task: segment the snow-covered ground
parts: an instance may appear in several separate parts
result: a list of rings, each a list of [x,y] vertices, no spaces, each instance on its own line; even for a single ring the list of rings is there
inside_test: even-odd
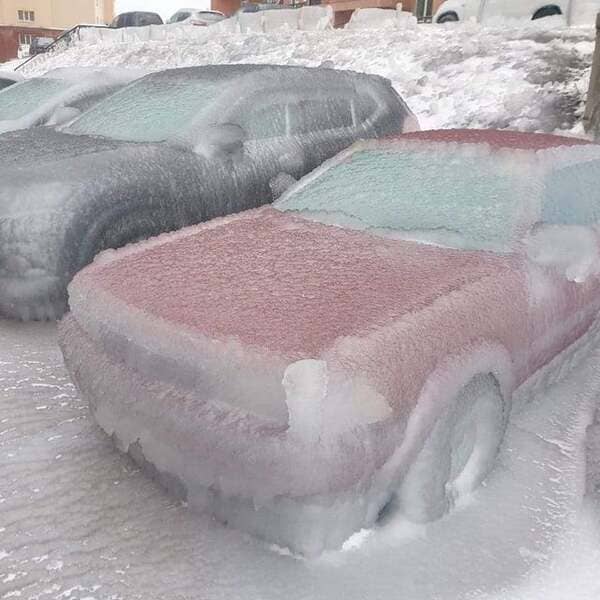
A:
[[[377,529],[355,535],[341,552],[329,553],[316,560],[307,561],[222,526],[176,503],[114,448],[110,440],[97,428],[66,374],[56,343],[55,325],[0,322],[0,598],[107,600],[111,599],[260,600],[400,599],[405,600],[596,600],[600,595],[600,496],[592,484],[595,473],[588,469],[588,496],[584,497],[586,487],[585,432],[600,390],[598,330],[519,393],[515,415],[497,467],[487,484],[465,505],[436,523],[415,527],[393,515]]]
[[[584,110],[583,100],[587,91],[595,31],[591,28],[564,28],[535,23],[521,28],[483,27],[472,24],[395,29],[318,31],[314,32],[285,30],[268,33],[229,33],[207,32],[206,38],[109,44],[79,44],[62,53],[37,58],[23,69],[27,75],[39,74],[50,68],[74,65],[127,65],[155,69],[213,63],[245,62],[331,66],[379,74],[389,78],[419,118],[423,128],[474,127],[494,127],[551,132],[557,130],[581,134],[580,118]]]

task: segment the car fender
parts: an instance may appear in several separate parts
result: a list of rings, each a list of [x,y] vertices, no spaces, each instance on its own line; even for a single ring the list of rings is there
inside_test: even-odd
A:
[[[401,443],[382,468],[378,476],[386,480],[398,481],[408,467],[415,459],[440,415],[458,395],[461,389],[478,374],[491,374],[498,382],[504,403],[504,417],[507,421],[510,414],[512,393],[516,386],[516,374],[512,358],[507,348],[500,343],[483,341],[472,345],[462,353],[450,356],[440,362],[434,371],[429,375],[422,388],[414,408],[408,418]]]

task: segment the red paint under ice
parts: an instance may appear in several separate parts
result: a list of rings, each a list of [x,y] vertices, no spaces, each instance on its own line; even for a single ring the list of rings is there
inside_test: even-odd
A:
[[[234,336],[247,345],[262,347],[289,357],[314,356],[331,345],[338,337],[361,333],[426,306],[439,297],[501,269],[505,260],[488,254],[458,251],[387,239],[312,222],[269,208],[244,214],[221,227],[194,227],[189,233],[162,244],[144,248],[119,260],[91,267],[78,276],[78,282],[95,284],[128,304],[183,328],[190,328],[215,340]]]

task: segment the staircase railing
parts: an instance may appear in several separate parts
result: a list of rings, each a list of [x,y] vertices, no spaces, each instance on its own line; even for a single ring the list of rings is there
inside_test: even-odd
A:
[[[80,24],[82,25],[77,25],[59,35],[46,49],[43,53],[32,55],[30,56],[16,67],[15,70],[19,70],[32,61],[49,53],[51,53],[68,48],[73,42],[80,39],[80,33],[82,29],[103,29],[108,26],[102,25],[90,25]]]

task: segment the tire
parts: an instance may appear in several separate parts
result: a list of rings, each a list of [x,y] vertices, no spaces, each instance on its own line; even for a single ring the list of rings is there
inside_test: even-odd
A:
[[[447,409],[437,420],[416,459],[403,479],[396,500],[397,506],[411,521],[424,522],[438,519],[450,510],[455,503],[477,489],[492,469],[506,429],[507,412],[498,382],[491,374],[481,374],[470,380]]]
[[[459,20],[457,13],[453,12],[447,12],[440,15],[437,19],[437,23],[441,23],[458,22]]]
[[[535,20],[547,17],[561,15],[562,13],[559,7],[555,6],[545,6],[536,11],[532,16],[532,20]]]

